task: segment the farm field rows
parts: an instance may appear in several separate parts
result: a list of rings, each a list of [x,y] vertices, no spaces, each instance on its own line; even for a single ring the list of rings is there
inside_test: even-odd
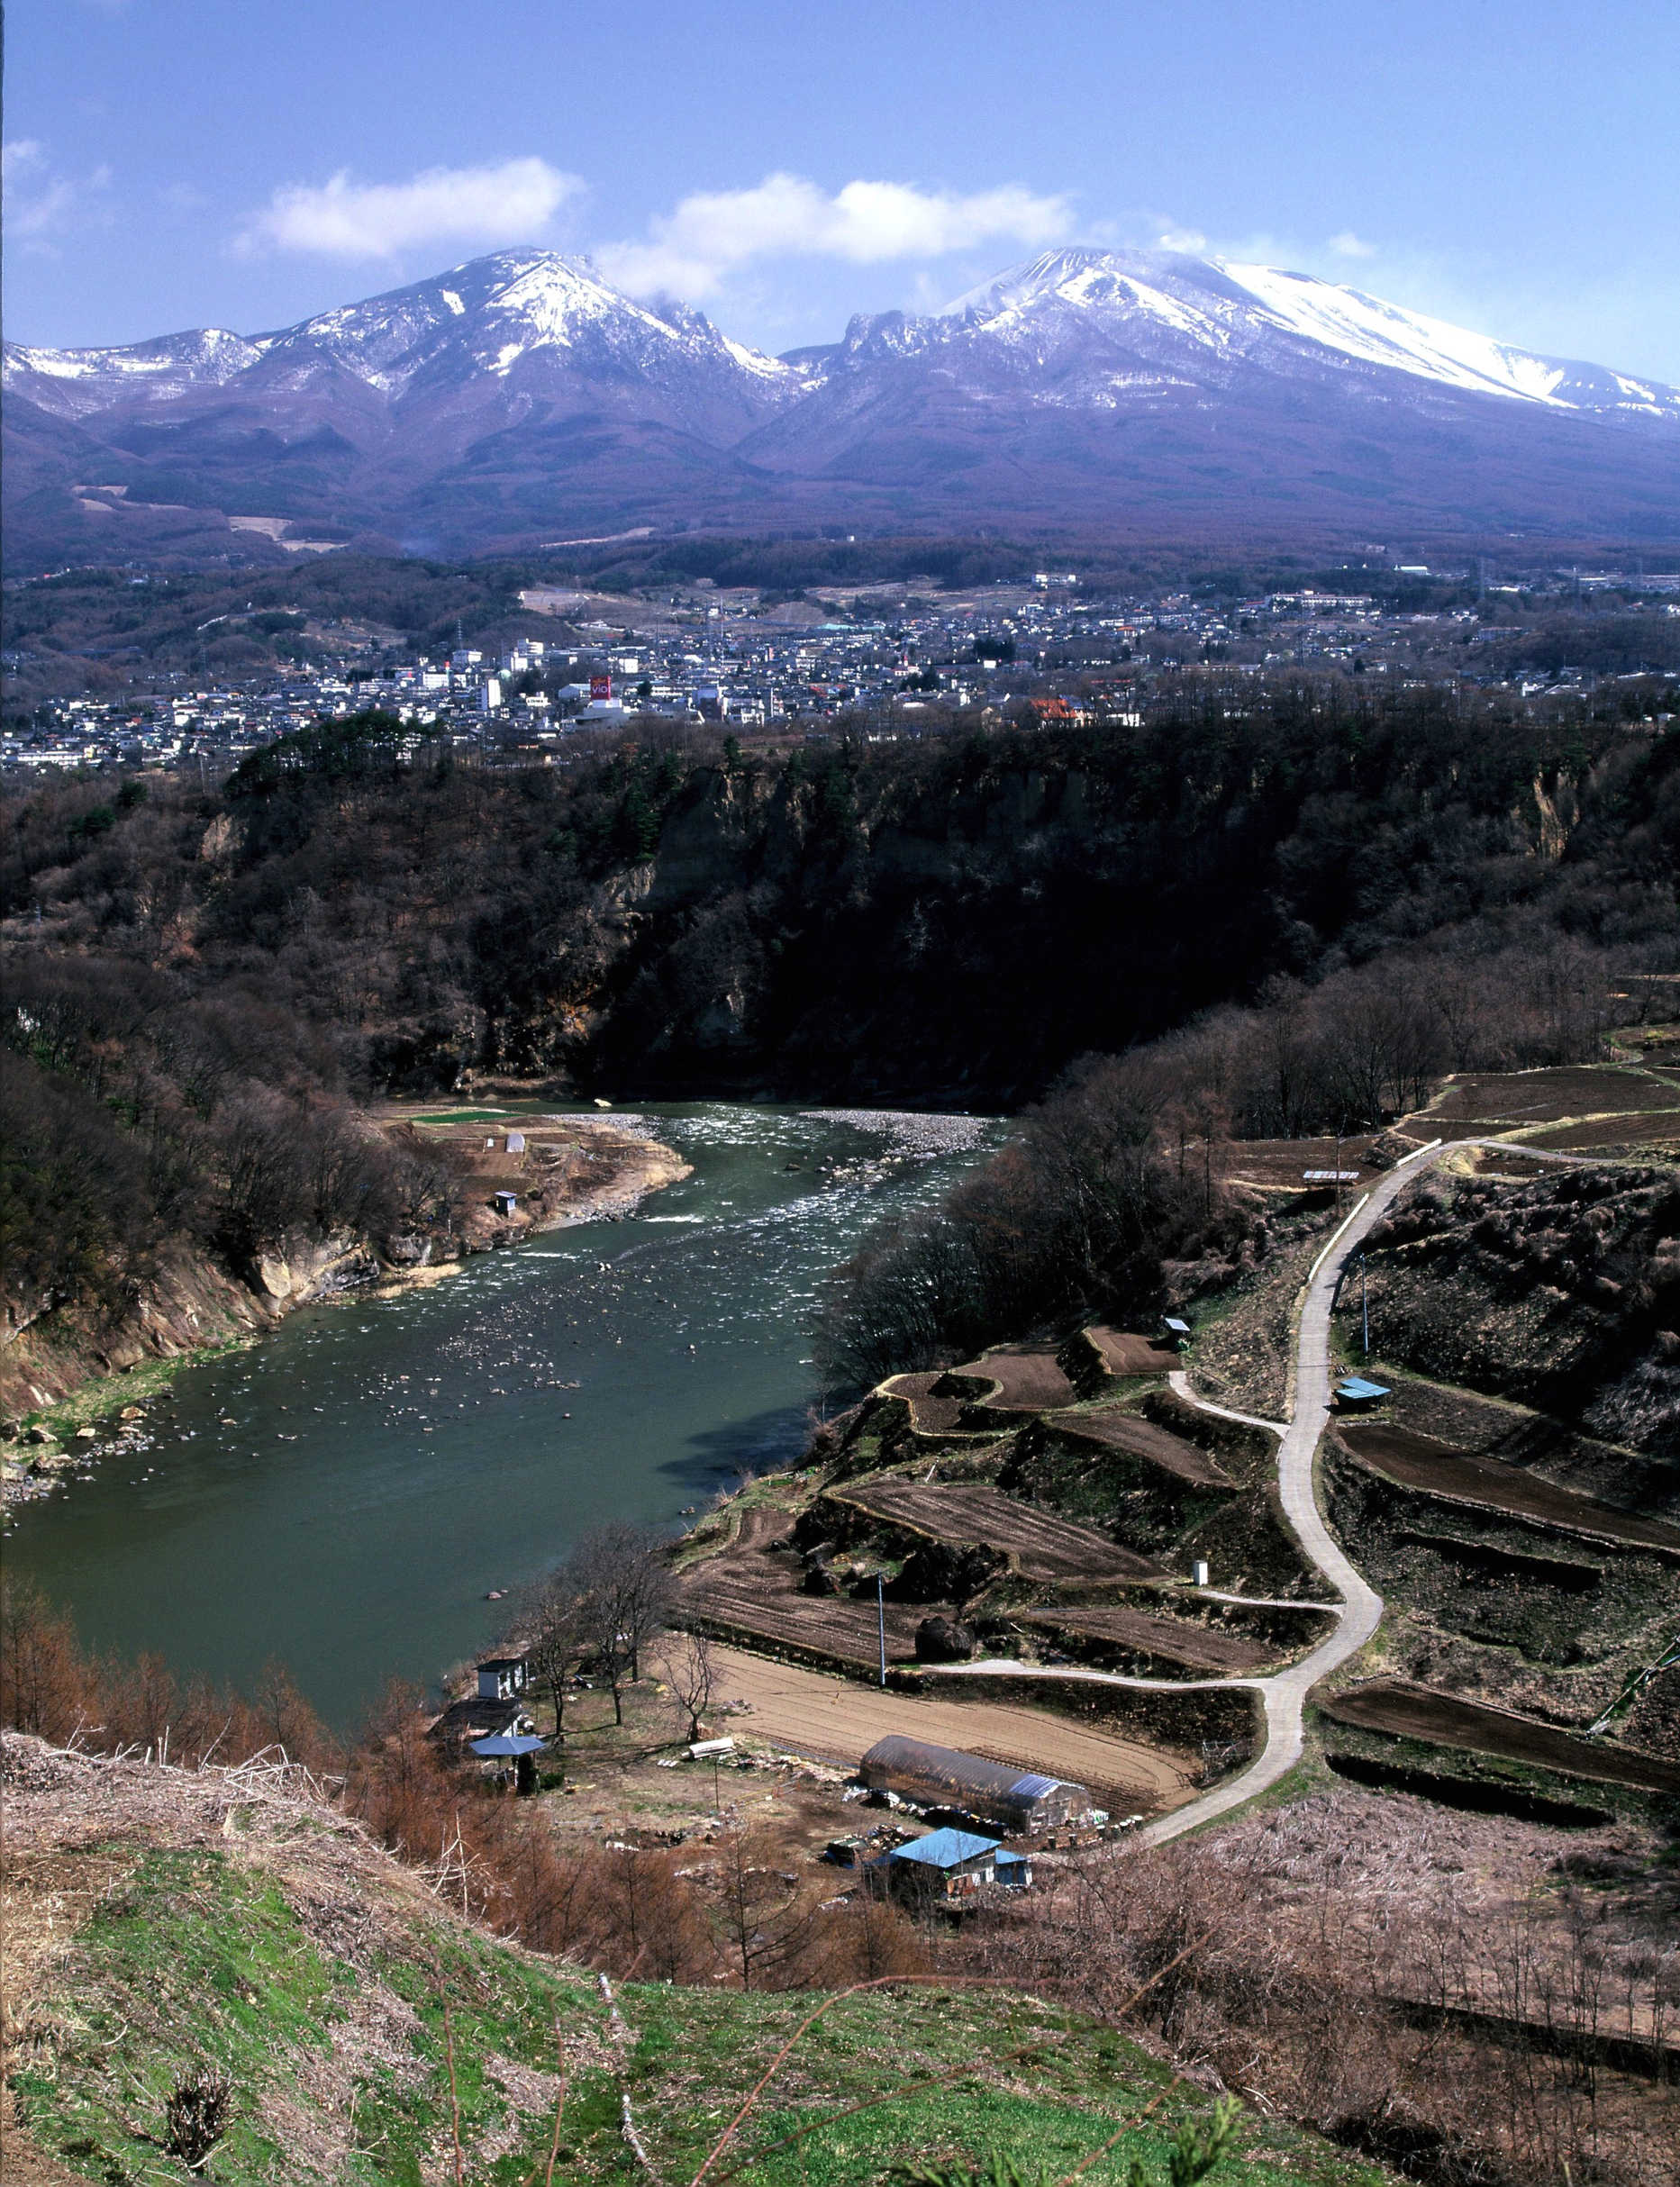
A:
[[[1357,1461],[1403,1486],[1472,1502],[1557,1528],[1680,1556],[1680,1527],[1621,1511],[1498,1460],[1464,1455],[1407,1429],[1381,1422],[1340,1424],[1337,1432],[1342,1446]]]
[[[1465,1748],[1512,1761],[1653,1792],[1680,1794],[1680,1765],[1596,1742],[1557,1728],[1397,1680],[1377,1680],[1323,1702],[1323,1713],[1339,1722],[1451,1747]]]
[[[1093,1529],[1077,1526],[982,1485],[915,1484],[898,1477],[849,1484],[835,1493],[838,1498],[872,1514],[901,1521],[956,1546],[979,1544],[1018,1556],[1023,1576],[1049,1582],[1123,1580],[1162,1576],[1162,1568],[1145,1557],[1121,1547]]]
[[[1123,1606],[1043,1610],[1021,1613],[1020,1622],[1049,1632],[1078,1634],[1138,1652],[1182,1664],[1203,1675],[1244,1677],[1275,1659],[1279,1651],[1238,1635],[1203,1628]]]
[[[1112,1411],[1077,1414],[1053,1423],[1058,1433],[1095,1442],[1148,1461],[1193,1486],[1228,1490],[1234,1484],[1212,1458],[1187,1439],[1130,1411]]]

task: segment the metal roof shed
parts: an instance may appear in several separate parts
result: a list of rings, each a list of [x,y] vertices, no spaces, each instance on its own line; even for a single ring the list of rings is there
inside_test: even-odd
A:
[[[871,1864],[894,1888],[918,1897],[932,1893],[949,1898],[966,1895],[985,1884],[1002,1883],[1013,1889],[1031,1883],[1031,1861],[1025,1856],[1009,1852],[996,1840],[946,1827],[894,1849]]]
[[[1348,1411],[1367,1411],[1393,1393],[1388,1388],[1360,1376],[1349,1376],[1337,1384],[1335,1393],[1339,1408]]]
[[[1084,1785],[1035,1774],[902,1735],[888,1735],[870,1747],[859,1765],[859,1777],[873,1790],[884,1790],[923,1806],[946,1807],[1013,1830],[1026,1832],[1058,1827],[1083,1817],[1091,1810],[1091,1796]]]

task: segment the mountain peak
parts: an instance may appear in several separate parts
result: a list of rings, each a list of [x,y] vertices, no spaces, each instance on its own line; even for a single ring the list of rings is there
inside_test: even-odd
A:
[[[214,551],[226,551],[226,509],[266,516],[277,508],[393,537],[455,539],[514,540],[637,521],[807,522],[816,508],[857,523],[1092,522],[1275,522],[1290,531],[1333,522],[1366,534],[1378,508],[1398,525],[1576,531],[1631,525],[1667,540],[1680,493],[1680,392],[1521,349],[1298,271],[1151,250],[1070,247],[1040,252],[933,315],[885,313],[854,321],[840,342],[776,360],[729,339],[692,306],[621,294],[588,259],[523,245],[464,261],[435,276],[254,337],[206,330],[104,351],[7,348],[10,510],[28,503],[46,556],[82,551],[93,522],[106,540],[199,522],[182,512],[188,480]],[[86,498],[89,476],[123,485],[126,499]],[[277,449],[307,450],[289,469]]]

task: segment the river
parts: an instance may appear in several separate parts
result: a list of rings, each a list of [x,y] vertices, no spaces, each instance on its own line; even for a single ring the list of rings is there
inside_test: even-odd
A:
[[[989,1121],[842,1115],[731,1103],[650,1104],[637,1112],[695,1167],[691,1177],[646,1200],[636,1217],[540,1234],[526,1246],[477,1257],[436,1286],[303,1309],[257,1347],[187,1367],[150,1412],[147,1444],[134,1456],[104,1456],[89,1477],[17,1513],[6,1560],[72,1614],[84,1643],[128,1656],[155,1649],[178,1671],[247,1684],[269,1657],[280,1657],[330,1723],[350,1726],[392,1674],[428,1681],[495,1638],[509,1604],[487,1600],[493,1590],[517,1591],[591,1527],[613,1517],[672,1527],[740,1476],[796,1456],[820,1387],[812,1359],[812,1317],[822,1281],[878,1219],[931,1199],[1002,1134]]]

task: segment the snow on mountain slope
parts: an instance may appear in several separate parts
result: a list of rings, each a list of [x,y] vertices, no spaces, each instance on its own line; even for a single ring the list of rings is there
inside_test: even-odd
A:
[[[5,349],[4,385],[61,416],[77,417],[137,397],[168,398],[200,386],[222,385],[259,360],[264,342],[215,328],[193,331],[114,349],[58,349],[7,343]]]
[[[1081,331],[1167,358],[1246,361],[1276,372],[1345,358],[1467,393],[1493,395],[1559,411],[1680,419],[1680,390],[1636,380],[1599,367],[1537,355],[1448,322],[1306,275],[1256,265],[1199,259],[1176,253],[1067,249],[1042,254],[956,301],[931,324],[946,343],[979,340],[1009,346],[1049,341],[1063,349]]]
[[[752,404],[798,391],[799,377],[788,366],[722,336],[703,315],[679,305],[658,311],[609,288],[588,264],[550,252],[511,250],[463,264],[431,280],[320,313],[295,325],[247,340],[217,331],[111,350],[62,350],[7,345],[6,386],[60,416],[77,416],[130,402],[170,401],[204,387],[220,387],[252,370],[264,388],[299,391],[329,367],[395,400],[422,380],[435,396],[439,384],[462,386],[477,377],[504,380],[529,359],[544,360],[556,368],[604,367],[667,380],[696,375]]]
[[[143,528],[142,507],[204,510],[196,551],[227,551],[226,512],[256,513],[284,506],[300,521],[466,550],[645,523],[973,525],[976,522],[1287,531],[1395,526],[1673,536],[1680,498],[1680,391],[1526,351],[1302,275],[1166,252],[1049,251],[935,313],[856,317],[838,343],[772,358],[730,339],[690,306],[619,294],[585,260],[531,249],[506,250],[250,339],[216,329],[110,350],[6,349],[8,552],[23,534],[41,566],[86,550],[89,522]],[[93,477],[125,487],[128,498],[100,503],[97,518],[76,484]]]
[[[1272,316],[1303,337],[1347,354],[1470,389],[1572,407],[1560,390],[1569,377],[1566,367],[1454,325],[1304,275],[1221,261],[1221,269],[1257,298]]]

